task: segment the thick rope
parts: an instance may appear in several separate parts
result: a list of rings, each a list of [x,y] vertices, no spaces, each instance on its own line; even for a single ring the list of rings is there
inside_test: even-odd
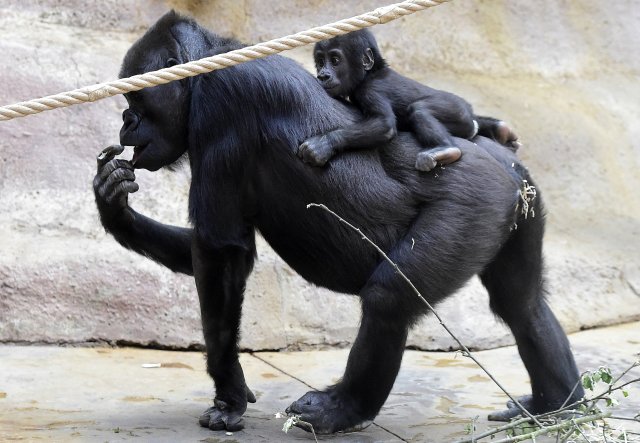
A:
[[[86,87],[63,93],[6,106],[0,108],[0,121],[4,121],[87,102],[92,102],[113,96],[159,85],[236,65],[337,36],[379,24],[383,24],[428,8],[433,7],[451,0],[407,0],[402,2],[383,7],[361,15],[277,39],[183,64],[127,78]]]

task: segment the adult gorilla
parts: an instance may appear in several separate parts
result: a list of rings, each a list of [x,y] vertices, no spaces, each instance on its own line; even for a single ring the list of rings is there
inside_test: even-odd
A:
[[[199,296],[207,355],[207,369],[217,389],[213,407],[204,412],[199,423],[212,429],[237,430],[243,428],[242,415],[255,397],[247,387],[238,358],[238,334],[245,282],[254,264],[256,228],[280,256],[308,281],[341,292],[360,295],[363,318],[341,382],[320,392],[309,392],[288,408],[322,433],[354,429],[373,419],[387,398],[399,369],[408,329],[426,310],[393,269],[356,235],[320,209],[306,209],[309,202],[323,203],[362,228],[399,266],[432,304],[441,301],[478,273],[489,292],[492,309],[511,327],[531,380],[533,395],[522,400],[532,413],[548,411],[564,403],[579,376],[565,335],[543,298],[542,255],[543,216],[525,218],[517,207],[522,179],[532,180],[513,154],[488,139],[456,140],[463,152],[462,160],[436,173],[419,173],[413,166],[420,147],[410,134],[402,133],[390,142],[338,155],[324,168],[309,167],[296,157],[295,150],[305,139],[361,119],[356,111],[329,97],[313,76],[291,60],[275,56],[127,95],[129,109],[124,112],[120,144],[135,146],[132,162],[114,158],[123,148],[111,147],[102,152],[94,185],[101,222],[120,244],[179,272],[194,275]],[[238,48],[238,42],[216,36],[190,20],[171,12],[162,17],[127,53],[120,74],[122,78]],[[127,193],[137,190],[133,168],[155,170],[173,163],[186,153],[193,173],[188,205],[193,229],[163,225],[140,214],[127,205]],[[543,214],[539,197],[533,202],[536,214]],[[501,417],[516,415],[513,408]],[[582,396],[578,388],[571,399]]]

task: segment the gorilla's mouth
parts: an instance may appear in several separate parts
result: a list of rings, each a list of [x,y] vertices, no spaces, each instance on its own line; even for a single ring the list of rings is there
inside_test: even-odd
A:
[[[134,146],[134,153],[131,162],[134,166],[139,159],[145,149],[148,145],[149,144],[145,145]]]
[[[334,98],[335,98],[341,95],[340,83],[334,83],[332,84],[324,84],[322,85],[326,93],[330,96]]]
[[[322,84],[323,88],[327,91],[330,91],[338,88],[341,85],[338,83],[326,83]]]

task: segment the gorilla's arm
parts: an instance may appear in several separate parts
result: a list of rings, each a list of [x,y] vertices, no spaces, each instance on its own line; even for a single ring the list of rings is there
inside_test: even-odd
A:
[[[365,118],[360,121],[308,139],[298,147],[297,155],[306,162],[314,166],[322,166],[335,155],[347,149],[364,148],[385,144],[395,137],[397,132],[396,119],[390,100],[372,87],[359,98],[358,105],[361,111],[365,114]]]
[[[149,218],[133,210],[128,204],[128,194],[138,190],[132,165],[129,161],[113,158],[124,150],[121,146],[114,145],[105,149],[98,158],[98,168],[93,183],[95,197],[100,216],[101,222],[107,232],[111,233],[120,244],[161,264],[176,272],[193,275],[191,249],[192,229],[163,224]]]

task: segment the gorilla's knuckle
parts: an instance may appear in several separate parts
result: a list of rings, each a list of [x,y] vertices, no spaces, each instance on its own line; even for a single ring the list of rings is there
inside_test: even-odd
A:
[[[110,184],[106,182],[101,182],[96,190],[97,193],[104,199],[108,196],[110,188]]]
[[[136,183],[131,181],[127,181],[129,182],[126,182],[126,186],[125,188],[126,192],[130,193],[134,193],[138,191],[139,189],[139,185]]]

